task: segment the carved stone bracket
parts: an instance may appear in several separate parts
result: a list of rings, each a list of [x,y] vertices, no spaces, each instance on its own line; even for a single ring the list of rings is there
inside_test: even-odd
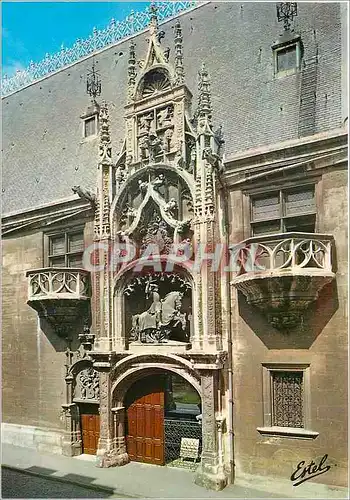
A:
[[[308,274],[295,274],[289,275],[285,273],[277,273],[271,276],[265,276],[253,277],[247,274],[237,278],[233,282],[234,286],[244,294],[248,303],[257,307],[266,315],[269,322],[276,328],[280,330],[286,330],[291,329],[298,325],[301,321],[304,313],[311,303],[316,300],[321,289],[335,277],[333,273],[316,274],[308,271]]]

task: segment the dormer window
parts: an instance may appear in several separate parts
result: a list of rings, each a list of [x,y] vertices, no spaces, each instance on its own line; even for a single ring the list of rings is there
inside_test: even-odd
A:
[[[96,101],[92,100],[91,105],[87,108],[85,113],[79,117],[83,120],[82,126],[83,124],[82,131],[82,135],[84,139],[89,138],[93,138],[97,137],[98,133],[98,120],[99,112],[100,108]]]
[[[89,137],[97,134],[97,117],[95,114],[95,116],[88,118],[84,120],[84,137]]]
[[[298,67],[297,54],[297,47],[295,43],[289,46],[281,49],[277,51],[276,58],[277,68],[277,73],[279,72],[297,68]]]
[[[274,72],[277,77],[285,76],[296,73],[301,67],[302,48],[300,36],[292,33],[285,33],[272,47],[274,55]]]

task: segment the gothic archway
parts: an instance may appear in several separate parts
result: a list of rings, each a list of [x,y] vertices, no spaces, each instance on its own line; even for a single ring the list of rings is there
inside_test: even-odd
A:
[[[202,441],[201,414],[201,400],[198,376],[187,367],[164,357],[152,360],[134,356],[134,362],[131,360],[122,362],[126,369],[114,384],[112,391],[115,439],[119,444],[123,443],[119,450],[120,454],[128,452],[128,460],[164,465],[181,466],[189,468],[195,467],[200,460]]]

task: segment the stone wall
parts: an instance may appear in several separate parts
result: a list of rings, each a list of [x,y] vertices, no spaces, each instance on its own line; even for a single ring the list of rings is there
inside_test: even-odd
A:
[[[2,350],[3,383],[2,416],[4,422],[28,426],[34,426],[57,430],[60,426],[60,412],[65,390],[64,375],[65,349],[64,344],[52,331],[50,335],[45,334],[40,326],[37,314],[27,303],[28,295],[28,283],[25,275],[27,270],[43,267],[43,234],[39,232],[3,239],[3,286],[2,290],[3,304],[3,320],[2,329],[3,333]]]
[[[347,175],[345,171],[335,169],[323,174],[319,184],[321,195],[317,213],[317,232],[334,235],[336,248],[336,279],[321,290],[318,300],[310,306],[303,325],[294,333],[284,333],[274,329],[257,309],[248,305],[244,296],[232,289],[233,366],[234,440],[236,475],[255,474],[270,476],[279,476],[288,480],[299,462],[304,459],[306,465],[313,460],[319,460],[327,453],[330,471],[311,481],[332,485],[345,486],[347,482],[347,330],[347,219],[346,215],[347,185]],[[316,439],[304,439],[261,435],[256,429],[263,426],[263,372],[262,363],[310,363],[310,390],[311,430],[320,433]],[[231,192],[232,221],[230,242],[237,242],[243,240],[242,197],[241,192]]]
[[[3,334],[2,347],[2,374],[3,378],[2,419],[8,425],[3,428],[5,441],[17,444],[22,441],[24,447],[30,443],[38,449],[48,443],[47,448],[50,452],[52,446],[59,453],[57,438],[62,429],[61,416],[61,406],[66,399],[65,368],[66,358],[65,351],[68,344],[56,334],[45,320],[39,320],[37,312],[27,304],[28,294],[28,283],[25,271],[46,266],[43,254],[43,234],[40,230],[35,232],[3,238],[2,327]],[[85,245],[91,244],[93,233],[93,223],[86,223],[85,234]]]

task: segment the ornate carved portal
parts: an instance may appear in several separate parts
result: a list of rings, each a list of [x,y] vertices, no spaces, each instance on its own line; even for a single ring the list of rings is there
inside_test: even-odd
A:
[[[218,370],[222,370],[221,356],[225,339],[220,313],[225,306],[225,276],[213,271],[210,259],[205,259],[195,266],[195,256],[214,252],[216,243],[224,243],[217,187],[222,168],[223,139],[221,127],[213,130],[209,72],[204,65],[199,73],[197,109],[192,113],[192,94],[185,84],[181,25],[175,22],[174,37],[175,56],[172,64],[170,50],[160,44],[166,34],[158,29],[156,7],[151,6],[147,55],[143,61],[138,61],[135,44],[131,42],[128,64],[127,103],[125,107],[125,140],[117,158],[113,160],[107,104],[103,103],[100,109],[100,155],[95,206],[95,238],[99,268],[93,275],[95,347],[91,352],[94,368],[100,372],[100,433],[98,463],[101,467],[125,464],[128,460],[125,446],[123,397],[112,404],[113,387],[124,383],[124,379],[145,369],[172,370],[200,387],[201,371],[206,370],[205,389],[209,395],[203,399],[203,449],[200,481],[218,490],[226,484],[222,464],[222,426],[215,421],[219,411],[219,383]],[[93,378],[91,372],[84,372],[79,387],[80,393],[89,394],[94,386],[83,385]],[[101,249],[117,247],[115,263],[109,267],[109,253]]]

